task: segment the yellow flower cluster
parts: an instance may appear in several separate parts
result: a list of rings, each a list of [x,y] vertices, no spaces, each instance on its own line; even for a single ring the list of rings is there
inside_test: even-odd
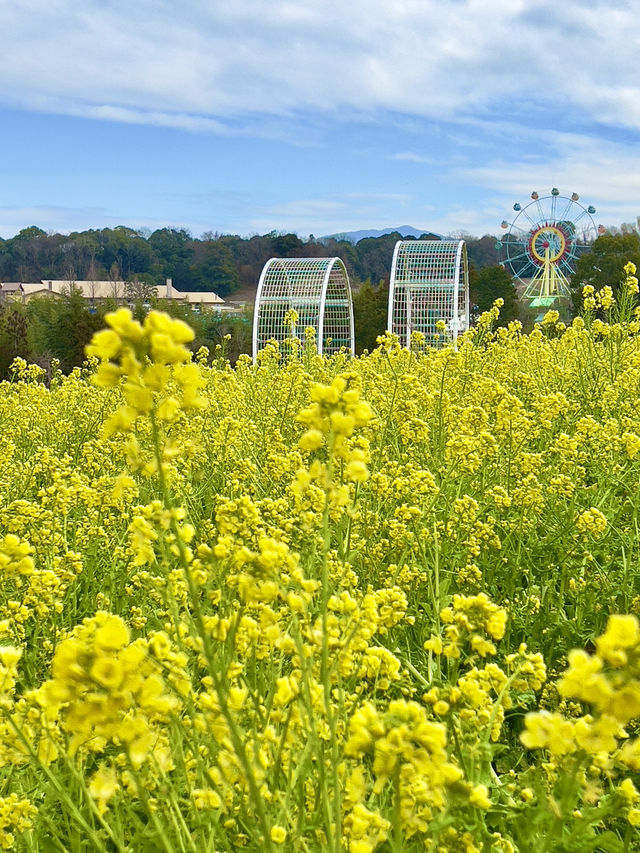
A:
[[[130,309],[122,308],[104,318],[110,328],[96,333],[87,350],[88,355],[101,359],[94,380],[98,386],[109,388],[118,386],[124,378],[122,392],[126,402],[106,423],[107,432],[130,430],[138,416],[153,413],[160,421],[173,422],[182,409],[198,408],[205,405],[205,399],[198,393],[203,384],[198,365],[189,363],[192,355],[185,345],[193,340],[193,331],[184,322],[157,311],[150,311],[143,324],[133,319]],[[166,393],[171,384],[175,393]]]
[[[16,682],[17,668],[22,652],[21,650],[11,646],[0,646],[0,705],[8,704],[14,692]]]
[[[21,799],[14,792],[6,797],[0,797],[0,847],[4,850],[14,849],[15,833],[21,833],[28,829],[32,826],[34,817],[37,813],[37,808],[27,800]]]
[[[495,645],[478,634],[472,633],[465,655],[465,668],[453,685],[451,681],[430,688],[421,698],[432,707],[435,716],[448,719],[458,738],[462,737],[469,754],[482,753],[480,733],[486,731],[486,739],[496,743],[501,737],[506,711],[522,703],[522,694],[538,692],[546,680],[546,666],[541,653],[528,653],[526,644],[521,644],[517,652],[505,656],[503,669],[497,662],[487,662],[480,669],[476,664],[477,657],[483,658],[497,654]],[[475,630],[479,621],[494,616],[500,610],[483,595],[471,597],[454,596],[454,606],[445,610],[445,636],[451,641],[453,628],[458,634],[460,625],[469,633]],[[456,639],[454,653],[444,645],[439,637],[433,636],[424,645],[428,651],[457,660],[462,657],[465,647]],[[496,633],[503,634],[504,627],[501,616],[491,626]],[[469,620],[469,614],[474,614],[475,622]]]
[[[546,749],[561,761],[567,756],[584,755],[600,770],[610,775],[622,767],[634,771],[640,770],[640,739],[629,736],[624,726],[640,717],[640,624],[635,616],[614,615],[609,618],[606,631],[596,641],[596,653],[591,655],[582,650],[573,650],[569,656],[569,667],[556,685],[560,696],[578,701],[592,707],[593,712],[574,718],[568,718],[559,713],[540,712],[527,715],[521,740],[528,749]],[[625,779],[619,788],[633,805],[640,800],[630,779]],[[635,825],[640,823],[640,810],[634,807],[629,812],[629,821]]]
[[[424,708],[415,702],[391,701],[385,714],[379,714],[373,705],[365,704],[352,716],[349,726],[349,737],[345,745],[345,755],[354,758],[373,753],[372,772],[375,779],[373,791],[380,794],[390,780],[394,780],[397,787],[402,825],[408,837],[427,830],[434,808],[444,807],[448,787],[461,778],[462,771],[448,761],[446,749],[446,731],[443,725],[428,720]]]
[[[161,673],[149,654],[148,644],[143,640],[131,642],[128,628],[119,616],[100,612],[75,628],[68,637],[58,644],[52,661],[52,678],[44,682],[35,695],[36,702],[44,709],[49,720],[55,720],[68,738],[67,752],[73,756],[78,751],[102,752],[110,741],[122,749],[133,766],[138,767],[153,753],[157,758],[158,746],[162,739],[154,729],[176,707],[177,701],[166,688]]]
[[[376,812],[370,811],[363,803],[357,802],[351,811],[347,813],[344,819],[344,833],[350,853],[371,853],[387,838],[391,823]]]
[[[638,624],[633,617],[609,615],[636,608],[640,589],[635,557],[640,418],[637,395],[640,337],[631,322],[617,319],[633,294],[632,282],[610,299],[604,290],[589,312],[565,329],[553,314],[526,336],[518,323],[493,331],[498,305],[452,349],[435,350],[417,336],[407,351],[390,335],[367,357],[319,357],[312,348],[268,346],[256,363],[242,357],[233,368],[219,355],[190,357],[191,332],[181,322],[153,312],[140,324],[125,309],[113,313],[92,344],[89,364],[46,385],[37,372],[17,364],[14,379],[0,388],[0,789],[0,829],[34,850],[45,832],[59,849],[314,851],[532,851],[531,826],[559,850],[636,844],[640,825]],[[567,672],[552,682],[571,647]]]
[[[639,289],[638,280],[636,276],[636,265],[629,261],[624,267],[624,271],[626,276],[624,284],[631,295],[638,295]]]
[[[482,657],[495,654],[496,650],[495,645],[484,634],[498,641],[504,636],[507,618],[507,611],[490,601],[485,592],[472,596],[454,595],[452,605],[440,611],[440,619],[444,626],[444,640],[436,635],[424,643],[424,648],[438,655],[442,654],[450,658],[459,658],[461,654],[461,641],[468,637],[471,649]]]
[[[355,429],[367,425],[373,416],[370,406],[360,398],[360,393],[357,387],[350,387],[349,378],[353,384],[353,377],[337,376],[329,386],[313,385],[310,393],[312,404],[298,414],[297,420],[308,428],[301,437],[298,444],[303,451],[314,451],[326,444],[330,462],[344,464],[346,481],[361,482],[367,479],[366,453],[363,448],[351,445],[349,440]],[[311,474],[312,478],[321,481],[322,477],[319,471]]]
[[[576,522],[576,530],[581,533],[588,533],[593,537],[598,538],[603,535],[607,527],[607,523],[606,518],[602,512],[594,506],[580,514]]]
[[[27,541],[21,541],[16,535],[9,534],[0,540],[0,571],[3,575],[3,582],[6,582],[12,576],[27,577],[33,573],[34,569],[34,565],[32,557],[33,550]]]

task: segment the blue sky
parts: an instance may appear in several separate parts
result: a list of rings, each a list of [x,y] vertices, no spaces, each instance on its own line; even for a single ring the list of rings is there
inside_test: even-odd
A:
[[[527,201],[532,189],[546,195],[553,185],[597,208],[596,221],[609,226],[635,221],[640,212],[640,72],[638,68],[640,2],[482,0],[332,0],[82,0],[1,0],[0,119],[0,236],[9,237],[28,225],[64,232],[124,224],[135,228],[186,227],[196,236],[206,231],[246,234],[293,230],[303,236],[407,224],[444,233],[499,233],[501,220],[513,218],[512,203]]]

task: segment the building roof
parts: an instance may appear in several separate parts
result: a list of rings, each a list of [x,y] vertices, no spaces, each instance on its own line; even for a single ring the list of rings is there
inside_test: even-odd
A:
[[[214,292],[194,292],[190,291],[181,293],[174,290],[173,288],[174,299],[176,294],[178,294],[178,298],[183,298],[190,304],[223,304],[225,301]]]
[[[102,299],[122,299],[125,295],[125,283],[122,281],[100,281],[42,280],[39,288],[60,294],[69,294],[71,290],[80,291],[83,297],[89,299],[93,298]]]
[[[54,293],[57,295],[62,295],[62,292],[60,288],[53,288],[49,289],[47,282],[41,282],[35,283],[21,283],[21,290],[26,295],[33,295],[40,292]],[[3,284],[2,290],[5,289]]]
[[[0,292],[11,293],[22,293],[24,297],[39,294],[69,295],[72,290],[79,291],[85,299],[112,299],[121,300],[127,298],[127,289],[126,282],[122,281],[103,280],[93,281],[83,280],[79,281],[63,280],[43,280],[36,283],[10,282],[0,283]],[[224,305],[224,300],[213,292],[178,291],[169,280],[165,284],[152,286],[156,298],[163,300],[170,299],[185,302],[190,305]]]

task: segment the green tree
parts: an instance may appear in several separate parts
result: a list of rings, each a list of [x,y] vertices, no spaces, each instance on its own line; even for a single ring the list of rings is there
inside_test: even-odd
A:
[[[81,365],[85,358],[85,347],[90,341],[94,333],[104,325],[102,312],[93,313],[89,311],[84,297],[77,291],[72,291],[69,296],[59,298],[43,297],[30,300],[27,306],[28,336],[32,351],[38,359],[47,360],[53,357],[58,358],[62,371],[68,373],[76,366]]]
[[[163,228],[155,231],[148,237],[148,242],[154,253],[154,260],[152,271],[156,280],[171,278],[175,287],[183,291],[193,289],[195,281],[192,265],[194,258],[194,246],[196,242],[186,229],[168,228]]]
[[[363,281],[369,278],[376,281],[384,280],[389,281],[393,255],[396,243],[404,238],[397,231],[389,234],[378,237],[365,238],[359,241],[355,247],[357,255],[354,265],[354,271],[358,278]]]
[[[476,238],[469,236],[465,238],[469,261],[475,268],[479,269],[497,266],[499,261],[499,253],[496,249],[496,236],[486,235],[481,238]]]
[[[154,254],[152,245],[135,230],[124,226],[118,226],[113,229],[102,229],[99,240],[101,245],[100,261],[105,269],[110,269],[113,263],[116,262],[125,279],[137,273],[150,272],[153,263]]]
[[[504,300],[504,304],[500,311],[500,324],[505,324],[518,317],[519,309],[517,294],[510,275],[502,266],[496,265],[483,268],[478,271],[471,265],[470,270],[470,301],[472,308],[472,313],[478,314],[490,309],[496,299],[500,298]]]
[[[207,346],[212,355],[215,351],[215,347],[219,345],[227,358],[234,364],[241,353],[252,354],[252,324],[253,312],[249,309],[239,313],[206,312],[200,315],[198,321],[193,326],[196,336],[192,346],[194,352],[202,345]]]
[[[269,236],[271,240],[273,256],[291,257],[300,256],[300,250],[304,248],[306,244],[294,233],[279,234],[273,231]]]
[[[192,267],[194,279],[194,290],[203,291],[212,291],[223,297],[232,293],[239,288],[240,284],[237,268],[230,250],[227,245],[217,240],[197,241],[196,245],[195,260]]]
[[[376,338],[386,330],[387,324],[388,296],[388,286],[383,280],[374,288],[369,278],[368,279],[357,288],[354,288],[353,299],[354,320],[356,339],[356,351],[360,354],[366,349],[370,351],[376,347]]]
[[[5,302],[0,304],[0,379],[8,378],[8,370],[14,358],[21,357],[28,361],[34,360],[32,354],[27,335],[27,322],[25,308],[20,303]]]
[[[79,271],[79,277],[83,280],[101,280],[106,278],[107,273],[97,260],[100,252],[100,245],[98,236],[99,232],[94,230],[83,232],[72,232],[63,246],[64,254],[72,254],[71,265]],[[46,278],[55,276],[42,276]]]
[[[3,274],[5,280],[9,277],[14,280],[27,282],[40,280],[40,268],[49,261],[50,242],[45,231],[34,225],[21,230],[16,236],[6,241],[4,245],[5,260]]]
[[[635,230],[627,233],[612,234],[608,233],[599,237],[594,241],[591,251],[582,255],[577,262],[574,274],[571,279],[571,285],[574,292],[574,304],[580,308],[582,301],[581,290],[584,285],[589,284],[598,290],[607,285],[611,286],[615,293],[625,276],[623,269],[626,263],[631,261],[640,269],[640,236]]]
[[[138,303],[148,303],[157,298],[157,288],[150,274],[135,275],[127,280],[124,285],[124,296],[128,301]]]

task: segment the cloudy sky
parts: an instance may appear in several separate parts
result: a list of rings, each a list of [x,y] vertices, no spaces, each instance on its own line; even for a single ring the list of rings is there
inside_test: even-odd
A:
[[[546,195],[553,185],[597,208],[596,220],[609,226],[634,221],[640,212],[640,0],[537,0],[203,0],[0,0],[0,236],[11,236],[30,224],[63,232],[123,224],[137,228],[186,227],[196,236],[205,231],[245,234],[291,229],[304,236],[406,224],[443,233],[498,234],[501,220],[513,218],[513,202],[527,202],[532,189]]]

